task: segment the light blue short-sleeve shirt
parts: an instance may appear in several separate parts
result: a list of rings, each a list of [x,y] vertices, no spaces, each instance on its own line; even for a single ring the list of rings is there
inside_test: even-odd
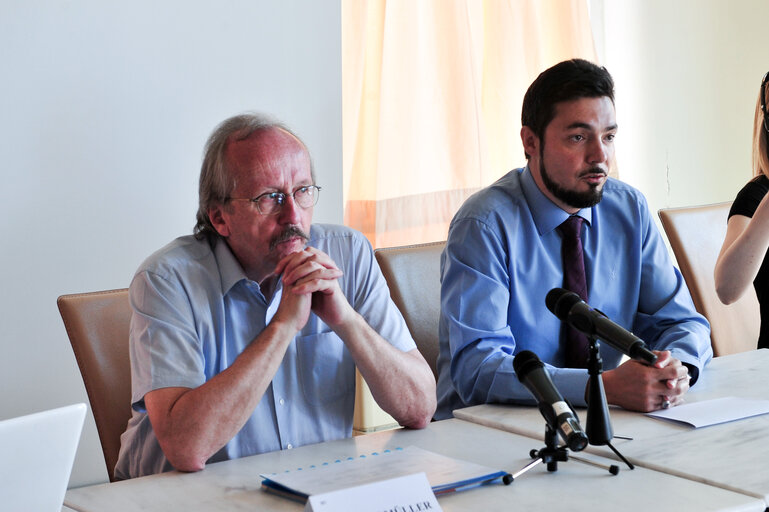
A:
[[[177,239],[148,258],[136,273],[130,288],[130,301],[134,311],[131,322],[130,345],[132,376],[132,417],[121,439],[121,450],[114,474],[121,479],[157,473],[173,469],[165,457],[153,432],[143,401],[149,391],[166,387],[198,387],[231,365],[248,344],[264,329],[277,311],[282,291],[280,286],[268,302],[258,284],[248,279],[226,243],[219,239],[213,250],[207,241],[186,236]],[[261,400],[242,430],[207,462],[214,462],[351,436],[355,389],[355,365],[349,352],[340,338],[315,315],[311,314],[307,324],[289,345],[282,362]],[[345,274],[338,281],[349,302],[381,336],[401,351],[414,350],[415,344],[400,313],[392,301],[370,245],[363,235],[347,227],[316,224],[311,227],[309,244],[328,254]]]

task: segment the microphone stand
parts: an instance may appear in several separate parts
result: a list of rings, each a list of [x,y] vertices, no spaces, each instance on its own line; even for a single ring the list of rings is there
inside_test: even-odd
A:
[[[598,446],[606,445],[632,470],[635,466],[623,456],[610,442],[613,437],[613,431],[610,420],[608,407],[601,375],[602,371],[602,362],[596,337],[592,335],[588,335],[590,346],[588,364],[589,383],[587,416],[585,433],[588,437],[589,444]]]
[[[565,445],[561,446],[557,446],[557,430],[547,419],[545,433],[545,447],[538,450],[531,450],[529,455],[533,460],[517,472],[506,476],[505,484],[508,484],[540,463],[546,463],[548,472],[553,472],[557,471],[558,462],[565,462],[569,460],[568,447]],[[571,458],[576,461],[603,469],[614,475],[619,474],[619,467],[615,465],[608,466],[586,459],[572,455]]]

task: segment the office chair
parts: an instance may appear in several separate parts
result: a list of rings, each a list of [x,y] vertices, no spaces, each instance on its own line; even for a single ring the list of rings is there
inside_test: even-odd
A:
[[[436,379],[438,374],[437,369],[437,359],[439,350],[438,329],[440,310],[440,256],[446,241],[397,247],[375,249],[375,256],[389,287],[392,299],[403,315],[408,328],[414,339],[418,349],[430,366]]]
[[[131,415],[131,380],[128,343],[131,312],[126,289],[59,296],[57,303],[82,376],[96,424],[110,481],[114,481],[114,471],[120,447],[120,438]]]
[[[752,286],[738,301],[728,306],[721,303],[715,291],[714,273],[715,265],[726,233],[727,219],[731,201],[717,204],[689,207],[661,209],[659,215],[684,279],[690,292],[697,311],[707,318],[711,325],[711,342],[715,357],[749,350],[756,349],[760,326],[760,315],[758,302]]]

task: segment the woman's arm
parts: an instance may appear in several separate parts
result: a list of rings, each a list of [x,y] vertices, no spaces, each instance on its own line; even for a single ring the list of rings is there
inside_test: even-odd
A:
[[[752,283],[757,274],[769,248],[769,193],[761,201],[752,218],[741,215],[733,215],[728,221],[725,239],[716,264],[714,276],[717,294],[724,304],[730,304],[739,299]]]

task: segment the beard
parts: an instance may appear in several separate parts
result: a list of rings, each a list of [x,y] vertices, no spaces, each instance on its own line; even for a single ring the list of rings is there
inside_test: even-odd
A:
[[[544,162],[543,147],[540,153],[540,173],[545,186],[558,200],[571,207],[580,209],[589,208],[599,203],[602,199],[603,185],[590,185],[587,191],[581,192],[564,188],[557,183],[548,175]],[[585,170],[580,174],[601,173],[606,174],[604,170],[596,167]]]

